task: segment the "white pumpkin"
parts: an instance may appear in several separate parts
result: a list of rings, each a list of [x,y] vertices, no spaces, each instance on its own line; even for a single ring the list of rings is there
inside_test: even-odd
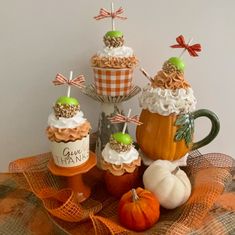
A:
[[[143,176],[143,180],[144,186],[147,190],[151,191],[159,200],[161,206],[168,209],[173,209],[185,203],[188,199],[191,193],[191,184],[185,172],[183,171],[177,166],[173,163],[169,161],[163,160],[157,160],[150,165],[145,171]]]

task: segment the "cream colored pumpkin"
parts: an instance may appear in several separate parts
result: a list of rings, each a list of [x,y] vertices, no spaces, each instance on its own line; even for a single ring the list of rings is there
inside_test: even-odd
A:
[[[143,180],[144,186],[147,190],[151,191],[157,197],[159,201],[161,206],[168,209],[173,209],[185,203],[188,199],[191,193],[191,184],[185,172],[180,169],[173,163],[169,161],[163,160],[157,160],[150,165],[145,171],[143,176]]]

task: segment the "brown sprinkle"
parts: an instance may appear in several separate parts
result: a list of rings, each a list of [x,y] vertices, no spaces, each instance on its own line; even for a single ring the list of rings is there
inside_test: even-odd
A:
[[[163,65],[162,69],[166,74],[170,74],[175,72],[180,73],[182,73],[182,71],[178,70],[177,67],[168,61],[166,61]]]
[[[111,135],[110,139],[110,143],[109,141],[110,147],[113,151],[114,150],[119,153],[124,152],[126,152],[130,150],[132,146],[132,143],[128,145],[127,145],[117,142]]]
[[[53,107],[55,114],[56,118],[58,119],[59,117],[70,118],[74,117],[79,110],[80,110],[80,106],[78,105],[62,104],[57,104]]]
[[[120,47],[124,45],[124,38],[123,36],[119,37],[116,37],[104,36],[103,40],[106,47],[112,48],[111,47],[115,48]]]
[[[124,57],[113,57],[115,56],[109,57],[103,57],[96,55],[92,57],[91,60],[92,67],[106,68],[110,68],[119,69],[128,68],[132,69],[133,68],[138,64],[138,60],[136,56]]]

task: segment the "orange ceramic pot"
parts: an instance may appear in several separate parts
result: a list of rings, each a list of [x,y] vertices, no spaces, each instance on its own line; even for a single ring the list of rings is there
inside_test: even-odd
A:
[[[151,113],[149,110],[145,109],[141,111],[140,120],[143,124],[137,127],[136,132],[136,136],[137,142],[140,148],[145,155],[149,158],[153,160],[161,159],[173,161],[179,159],[191,150],[199,148],[211,142],[215,138],[219,131],[220,124],[217,116],[212,112],[208,110],[204,109],[198,110],[189,114],[178,115],[172,114],[165,116],[161,115],[157,113]],[[194,120],[199,117],[204,117],[202,116],[209,118],[212,124],[211,130],[208,136],[196,143],[193,143],[194,124]]]
[[[111,173],[108,171],[106,171],[104,177],[107,190],[112,196],[119,198],[125,193],[134,188],[138,185],[139,177],[139,172],[137,167],[133,173],[124,173],[124,174],[120,176],[116,176]]]

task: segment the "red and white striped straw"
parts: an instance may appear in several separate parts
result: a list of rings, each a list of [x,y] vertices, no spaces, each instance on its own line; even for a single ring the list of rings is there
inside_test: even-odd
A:
[[[144,68],[141,67],[140,70],[147,79],[151,82],[155,81],[154,80],[144,69]]]

